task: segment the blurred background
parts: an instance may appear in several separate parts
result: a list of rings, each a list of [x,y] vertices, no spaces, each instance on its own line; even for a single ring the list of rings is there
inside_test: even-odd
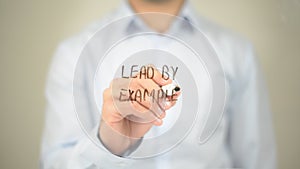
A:
[[[0,71],[1,83],[0,89],[1,93],[0,98],[0,168],[7,169],[38,169],[39,148],[43,125],[45,104],[44,90],[48,67],[55,49],[59,42],[79,32],[90,23],[101,18],[108,12],[117,7],[121,0],[84,0],[0,0]],[[260,62],[264,72],[269,90],[278,150],[278,164],[280,169],[293,169],[300,168],[300,122],[300,65],[300,0],[210,0],[190,0],[199,13],[225,27],[238,32],[252,41],[257,50]]]

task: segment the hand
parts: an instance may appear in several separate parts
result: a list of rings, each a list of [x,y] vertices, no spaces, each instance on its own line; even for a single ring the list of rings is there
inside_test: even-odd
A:
[[[113,153],[117,155],[120,155],[134,144],[148,132],[153,125],[158,126],[163,124],[163,119],[166,115],[166,111],[175,105],[176,101],[168,101],[171,97],[158,97],[161,96],[165,96],[162,91],[160,86],[166,85],[173,82],[169,79],[167,80],[163,79],[161,73],[155,68],[154,77],[150,79],[138,78],[130,78],[126,79],[122,78],[113,80],[109,88],[104,91],[103,96],[102,116],[99,131],[99,136],[103,144]],[[171,98],[173,99],[178,97],[180,93],[178,92]],[[144,93],[146,89],[149,93]],[[140,89],[140,93],[136,92]],[[154,91],[153,95],[150,94]],[[136,96],[142,96],[140,97],[134,97]]]

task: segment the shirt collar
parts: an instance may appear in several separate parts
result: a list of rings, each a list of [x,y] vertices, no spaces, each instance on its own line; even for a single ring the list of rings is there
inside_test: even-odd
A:
[[[188,29],[184,29],[187,30],[193,31],[193,29],[194,29],[192,25],[198,25],[199,23],[197,19],[196,14],[194,9],[191,5],[189,1],[190,0],[186,0],[183,5],[178,15],[181,19],[185,20],[187,24],[181,25],[184,26],[188,26]],[[138,29],[151,30],[146,26],[145,26],[143,22],[138,18],[136,17],[131,17],[127,22],[125,26],[125,29],[126,33],[130,33],[133,32]],[[117,17],[122,18],[122,17],[131,16],[135,15],[135,13],[129,4],[127,0],[123,0],[120,7],[118,11],[119,11]],[[177,27],[177,26],[178,25],[174,26]]]

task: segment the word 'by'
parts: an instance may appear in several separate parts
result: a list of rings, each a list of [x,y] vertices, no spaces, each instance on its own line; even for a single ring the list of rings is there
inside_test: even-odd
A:
[[[139,66],[137,65],[133,65],[127,71],[125,70],[125,66],[123,64],[122,69],[122,78],[136,78],[143,79],[141,78],[148,79],[152,79],[155,75],[155,68],[154,68],[150,66],[146,66],[144,65],[139,68]],[[166,80],[170,79],[175,80],[176,72],[177,74],[178,67],[163,65],[161,70],[161,74],[162,78]],[[128,73],[125,73],[126,71]],[[126,74],[128,75],[125,75]]]

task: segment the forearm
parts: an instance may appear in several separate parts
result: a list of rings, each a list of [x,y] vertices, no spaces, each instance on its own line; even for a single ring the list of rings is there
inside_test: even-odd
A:
[[[137,139],[133,139],[126,136],[120,133],[107,124],[103,121],[102,121],[100,126],[99,129],[99,139],[106,148],[112,153],[116,155],[121,156],[133,145],[137,142]]]
[[[50,151],[44,153],[41,162],[41,169],[62,169],[60,168],[68,169],[84,169],[88,168],[92,166],[100,167],[104,169],[118,168],[118,164],[121,163],[128,165],[132,162],[129,159],[123,158],[115,155],[106,150],[106,149],[97,138],[98,130],[98,125],[89,135],[95,138],[82,137],[74,142],[64,142],[59,145],[55,146],[57,148],[51,148]]]

